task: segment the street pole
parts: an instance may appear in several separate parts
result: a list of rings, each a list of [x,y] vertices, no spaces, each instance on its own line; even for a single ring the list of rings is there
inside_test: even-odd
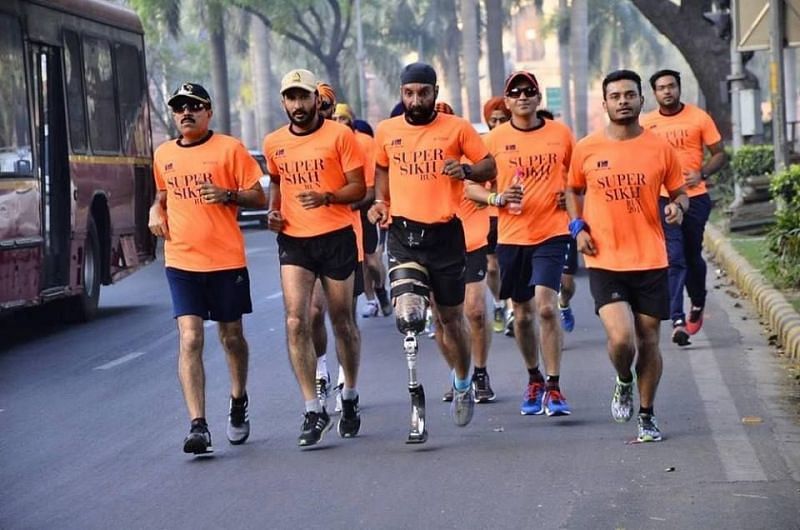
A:
[[[734,153],[742,147],[743,143],[743,139],[741,127],[741,111],[740,92],[742,88],[742,82],[744,78],[742,58],[738,50],[738,44],[736,36],[738,35],[736,26],[737,22],[735,14],[738,12],[735,5],[739,0],[732,0],[730,8],[732,29],[731,33],[733,37],[730,45],[731,67],[730,83],[731,99],[732,145]],[[741,185],[734,177],[734,203],[738,204],[738,202],[742,195]]]
[[[366,56],[363,45],[362,21],[361,17],[360,0],[355,0],[356,32],[357,47],[356,54],[358,73],[359,107],[359,118],[366,120],[368,105],[366,99],[366,86],[365,63]]]
[[[772,119],[775,171],[781,171],[786,168],[786,120],[784,90],[784,68],[783,59],[784,35],[784,0],[770,0],[770,15],[771,21],[770,44],[770,85],[772,96]]]

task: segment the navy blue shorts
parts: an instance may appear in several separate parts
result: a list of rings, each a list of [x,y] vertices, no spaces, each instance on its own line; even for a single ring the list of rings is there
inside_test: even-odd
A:
[[[570,237],[565,263],[563,269],[563,273],[570,275],[575,275],[577,271],[578,265],[578,261],[577,244],[575,240]]]
[[[249,276],[247,268],[205,272],[196,272],[167,267],[166,274],[173,302],[173,318],[188,315],[195,315],[207,320],[213,320],[219,322],[234,322],[240,320],[243,314],[252,313]]]
[[[570,240],[570,236],[558,236],[534,245],[520,245],[498,244],[496,250],[500,273],[501,283],[499,297],[505,299],[510,297],[512,301],[520,303],[529,301],[534,296],[535,286],[540,285],[559,291],[568,244]]]

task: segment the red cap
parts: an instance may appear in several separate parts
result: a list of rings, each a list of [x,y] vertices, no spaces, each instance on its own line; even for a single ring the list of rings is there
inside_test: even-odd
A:
[[[504,89],[504,93],[507,93],[514,81],[521,78],[528,80],[537,91],[540,92],[538,82],[536,78],[533,73],[525,71],[515,71],[510,74],[507,78],[505,82]]]

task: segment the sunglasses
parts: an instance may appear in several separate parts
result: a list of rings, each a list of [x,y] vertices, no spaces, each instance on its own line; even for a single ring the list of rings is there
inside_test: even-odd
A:
[[[326,101],[322,100],[320,104],[320,110],[325,111],[329,110],[333,107],[333,103]]]
[[[521,97],[523,93],[526,97],[531,98],[535,96],[539,93],[537,89],[531,86],[519,88],[521,87],[514,88],[506,92],[506,96],[513,99]]]
[[[180,114],[187,110],[191,112],[198,112],[206,109],[208,107],[206,105],[200,102],[188,102],[181,105],[175,105],[171,106],[172,112],[176,114]]]

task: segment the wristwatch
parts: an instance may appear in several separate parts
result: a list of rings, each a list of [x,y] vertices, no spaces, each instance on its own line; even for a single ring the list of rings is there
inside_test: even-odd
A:
[[[329,206],[333,201],[333,197],[334,197],[333,193],[327,192],[324,195],[323,201],[323,205],[325,206]]]
[[[227,203],[234,202],[235,191],[231,190],[227,190],[226,192],[225,201],[223,202]]]

